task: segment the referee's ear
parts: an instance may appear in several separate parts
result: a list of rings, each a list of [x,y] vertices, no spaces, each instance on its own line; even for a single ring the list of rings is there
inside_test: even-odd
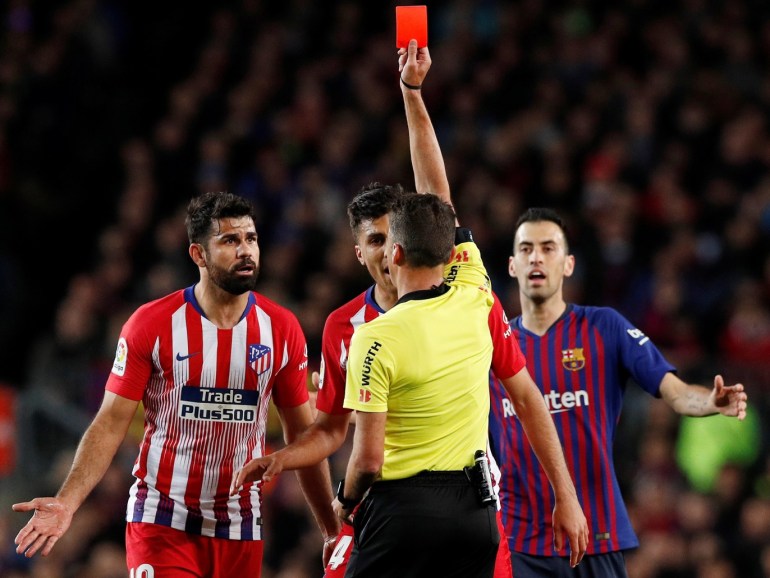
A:
[[[404,249],[401,245],[397,243],[393,243],[391,261],[394,264],[398,266],[403,266],[406,261],[406,257]]]

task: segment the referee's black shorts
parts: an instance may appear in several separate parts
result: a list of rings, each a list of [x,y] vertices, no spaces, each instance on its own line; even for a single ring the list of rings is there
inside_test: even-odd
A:
[[[464,473],[460,472],[425,472],[413,477],[400,480],[376,482],[356,512],[354,519],[354,545],[344,578],[424,578],[428,576],[467,578],[492,578],[500,537],[497,526],[494,503],[488,506],[481,506],[477,495]]]

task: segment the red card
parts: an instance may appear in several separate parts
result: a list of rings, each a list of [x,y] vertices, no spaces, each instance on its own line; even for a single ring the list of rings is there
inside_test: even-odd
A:
[[[413,5],[411,6],[396,6],[396,44],[397,48],[406,48],[411,39],[416,39],[420,48],[427,46],[428,33],[427,26],[427,5]]]

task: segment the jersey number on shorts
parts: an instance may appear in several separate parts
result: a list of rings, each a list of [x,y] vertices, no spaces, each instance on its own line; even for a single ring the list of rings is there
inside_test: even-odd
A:
[[[147,564],[142,564],[135,570],[131,567],[129,577],[132,578],[154,578],[155,574],[154,569],[151,565]]]
[[[330,569],[334,570],[342,564],[346,563],[348,558],[346,555],[347,551],[352,543],[352,536],[348,535],[345,535],[340,537],[330,558],[328,565]]]

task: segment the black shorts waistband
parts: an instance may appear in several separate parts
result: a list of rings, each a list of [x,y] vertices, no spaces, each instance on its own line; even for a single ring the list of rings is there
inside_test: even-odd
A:
[[[423,471],[413,476],[405,478],[392,480],[381,480],[374,483],[372,489],[379,487],[383,489],[397,487],[433,486],[436,485],[468,485],[469,481],[464,471]]]

